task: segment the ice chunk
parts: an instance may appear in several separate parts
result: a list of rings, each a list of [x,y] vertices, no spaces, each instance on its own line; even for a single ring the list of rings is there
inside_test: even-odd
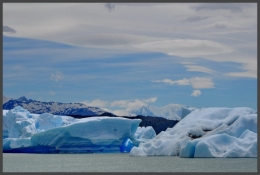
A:
[[[121,146],[120,147],[120,152],[130,152],[134,145],[132,141],[128,138],[126,138],[123,142]]]
[[[55,116],[51,114],[47,113],[42,113],[44,114],[39,115],[38,120],[38,125],[37,129],[42,130],[47,130],[58,127],[62,126],[62,117],[60,116]]]
[[[135,132],[141,121],[140,119],[128,119],[116,117],[93,117],[81,119],[70,125],[55,128],[34,134],[31,138],[33,145],[40,145],[44,146],[55,147],[57,150],[65,148],[76,149],[81,148],[79,149],[85,150],[97,148],[104,149],[108,151],[111,148],[117,147],[119,151],[121,149],[119,148],[128,150],[130,142],[125,140],[128,139],[135,140],[134,136]]]
[[[180,157],[257,157],[257,134],[248,130],[246,130],[241,137],[238,138],[227,134],[226,133],[213,135],[203,139],[201,139],[190,141],[188,143],[181,151]]]
[[[9,150],[14,148],[27,147],[32,146],[31,139],[31,138],[6,138],[4,139],[3,140],[3,150]]]
[[[70,124],[78,120],[68,116],[59,116],[46,113],[42,114],[32,114],[27,110],[19,106],[18,106],[11,110],[3,110],[3,138],[23,138],[30,137],[35,133],[61,126]]]
[[[257,123],[257,115],[253,109],[242,107],[237,108],[209,108],[197,109],[190,113],[173,127],[159,134],[154,138],[144,143],[141,143],[137,148],[130,150],[130,156],[157,155],[168,155],[186,157],[204,157],[202,156],[209,157],[255,157],[257,152],[257,143],[256,139]],[[216,149],[222,149],[226,151],[225,154]],[[234,147],[233,152],[228,149]],[[251,139],[248,139],[249,135]],[[246,136],[248,140],[245,140]]]
[[[26,151],[33,152],[47,151],[54,152],[129,152],[134,145],[139,145],[141,140],[135,138],[137,129],[141,120],[139,119],[129,119],[118,117],[94,117],[79,119],[75,119],[68,116],[59,116],[46,113],[42,114],[32,114],[19,106],[9,111],[5,110],[3,112],[3,131],[4,129],[3,151],[12,152],[12,150],[20,152]],[[142,128],[142,132],[138,136],[139,139],[148,139],[154,137],[154,131],[152,127]]]
[[[138,140],[142,142],[145,142],[155,137],[156,135],[155,131],[154,131],[153,127],[149,126],[145,127],[138,127],[135,133],[135,138]]]
[[[131,152],[130,156],[143,156],[143,157],[147,156],[143,151],[143,150],[137,147],[133,147],[131,150]]]

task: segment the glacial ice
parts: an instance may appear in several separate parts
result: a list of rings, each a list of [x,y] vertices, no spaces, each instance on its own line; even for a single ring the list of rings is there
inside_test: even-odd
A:
[[[141,119],[129,119],[117,117],[93,117],[78,119],[68,116],[59,116],[46,113],[42,114],[33,114],[19,106],[11,110],[3,110],[3,152],[10,152],[64,153],[115,152],[130,152],[129,156],[146,156],[167,155],[185,157],[257,157],[257,113],[252,109],[244,107],[236,108],[210,108],[196,109],[176,124],[173,128],[169,128],[156,136],[155,132],[152,127],[138,127]]]
[[[159,134],[154,138],[142,143],[140,143],[138,147],[133,147],[130,152],[129,156],[144,156],[167,155],[185,157],[257,157],[257,115],[253,109],[242,107],[236,108],[209,108],[197,109],[192,112],[175,125],[173,128],[168,128],[166,131]]]
[[[153,127],[149,126],[145,127],[138,127],[135,133],[135,138],[142,142],[145,142],[155,137],[156,136],[155,129],[154,131]]]
[[[155,132],[152,127],[138,127],[141,121],[140,119],[129,119],[118,117],[91,117],[80,119],[75,119],[71,117],[54,115],[46,113],[40,114],[33,114],[19,106],[11,110],[3,110],[3,151],[9,151],[14,150],[18,152],[22,150],[32,152],[36,151],[39,152],[66,152],[70,153],[77,152],[130,152],[133,146],[138,146],[140,142],[143,142],[155,136]]]

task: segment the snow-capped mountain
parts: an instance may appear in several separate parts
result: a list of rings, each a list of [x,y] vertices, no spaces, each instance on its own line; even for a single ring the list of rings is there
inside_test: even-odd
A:
[[[7,102],[3,104],[3,109],[8,110],[12,109],[17,106],[20,106],[32,113],[40,114],[45,113],[50,113],[55,115],[59,115],[88,116],[97,116],[106,114],[108,115],[112,114],[102,109],[101,108],[88,106],[84,104],[80,103],[70,103],[50,102],[44,102],[28,99],[24,96],[17,99],[11,99],[7,101]]]
[[[180,120],[183,118],[195,109],[195,108],[189,106],[177,104],[170,104],[168,105],[163,107],[149,106],[144,106],[136,110],[134,110],[130,111],[130,114],[133,115],[152,116],[162,117],[171,120]]]

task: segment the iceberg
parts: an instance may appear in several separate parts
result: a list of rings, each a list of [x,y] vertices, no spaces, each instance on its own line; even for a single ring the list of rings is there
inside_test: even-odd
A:
[[[18,106],[11,110],[3,110],[3,152],[18,152],[61,153],[82,153],[105,152],[129,152],[132,148],[149,139],[155,137],[155,132],[152,127],[139,127],[141,120],[139,119],[128,119],[120,117],[110,117],[106,116],[98,117],[91,117],[80,119],[76,119],[69,116],[59,116],[46,113],[40,114],[33,114],[19,106]]]
[[[242,107],[237,108],[210,108],[196,109],[185,117],[172,128],[168,128],[166,131],[162,132],[152,139],[151,139],[132,148],[129,155],[132,156],[154,156],[158,155],[188,157],[257,157],[257,115],[253,109]]]
[[[141,142],[145,142],[155,137],[156,136],[155,129],[154,131],[153,127],[149,126],[145,127],[138,127],[135,133],[135,138]]]

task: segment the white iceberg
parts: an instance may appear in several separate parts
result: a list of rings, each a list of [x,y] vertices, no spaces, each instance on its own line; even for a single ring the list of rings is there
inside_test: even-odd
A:
[[[138,127],[141,121],[140,119],[129,119],[118,117],[91,117],[80,119],[75,119],[71,117],[54,115],[46,113],[42,114],[33,114],[19,106],[9,111],[5,110],[3,112],[3,150],[6,151],[16,149],[16,151],[35,152],[112,152],[129,152],[133,146],[138,146],[140,142],[143,142],[148,139],[154,137],[155,132],[152,127],[148,127],[144,128]],[[136,133],[137,129],[142,132]]]
[[[139,147],[134,147],[130,152],[130,156],[149,156],[162,155],[169,156],[192,157],[257,157],[257,115],[253,109],[243,107],[238,108],[212,108],[196,109],[179,122],[172,128],[168,128],[165,132],[162,132],[152,139],[144,143],[140,143]]]
[[[155,129],[154,131],[153,127],[149,126],[145,127],[144,126],[142,127],[138,127],[135,133],[135,138],[141,142],[145,142],[155,137],[156,136]]]

